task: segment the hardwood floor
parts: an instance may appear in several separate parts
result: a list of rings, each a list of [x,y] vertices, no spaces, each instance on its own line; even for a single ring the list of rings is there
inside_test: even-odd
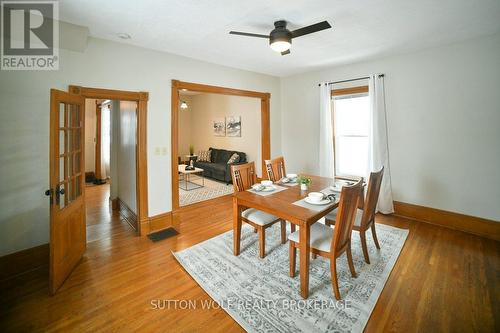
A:
[[[118,216],[109,213],[106,186],[87,189],[88,201],[88,241],[86,253],[81,263],[54,297],[48,296],[48,272],[43,269],[25,274],[13,280],[1,281],[0,332],[37,331],[111,331],[227,332],[244,331],[223,309],[152,309],[151,300],[210,300],[208,296],[174,259],[171,252],[183,249],[224,232],[232,228],[231,197],[224,197],[182,208],[176,215],[176,228],[180,235],[155,243],[144,237],[136,237],[131,227]],[[500,332],[500,243],[461,232],[390,216],[377,216],[376,222],[411,229],[407,241],[366,327],[365,332],[397,331],[467,331]]]

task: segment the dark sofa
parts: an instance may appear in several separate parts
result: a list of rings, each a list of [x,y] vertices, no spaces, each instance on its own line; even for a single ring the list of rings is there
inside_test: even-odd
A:
[[[232,183],[231,172],[231,165],[243,164],[247,162],[245,153],[236,151],[230,151],[222,149],[210,148],[208,149],[212,151],[211,154],[211,162],[207,162],[195,161],[193,166],[203,169],[203,176],[226,182],[227,184]],[[240,157],[240,161],[236,163],[231,164],[227,164],[228,161],[233,154],[233,153],[237,153]]]

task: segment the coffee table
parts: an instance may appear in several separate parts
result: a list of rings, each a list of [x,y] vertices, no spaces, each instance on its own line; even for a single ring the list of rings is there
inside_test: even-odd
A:
[[[195,170],[185,170],[186,165],[179,165],[178,168],[179,176],[182,175],[182,177],[179,177],[179,187],[184,190],[188,191],[204,187],[203,169],[195,167]],[[194,182],[201,180],[201,184]],[[189,189],[188,186],[190,184],[192,185]]]

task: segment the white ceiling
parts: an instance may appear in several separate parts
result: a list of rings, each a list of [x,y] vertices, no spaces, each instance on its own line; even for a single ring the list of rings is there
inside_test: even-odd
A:
[[[269,0],[126,0],[60,0],[60,20],[89,27],[92,36],[168,52],[219,64],[279,76],[286,76],[327,66],[349,63],[395,54],[399,54],[467,39],[500,31],[500,0]],[[265,39],[228,35],[231,30],[268,34],[273,27],[273,21],[284,18],[292,30],[327,19],[334,28],[293,40],[291,54],[283,56],[271,50]],[[115,35],[121,32],[130,34],[132,39],[124,41]]]

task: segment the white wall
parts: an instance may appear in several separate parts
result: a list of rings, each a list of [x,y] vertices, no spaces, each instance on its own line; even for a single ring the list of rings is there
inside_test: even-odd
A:
[[[190,136],[186,141],[193,144],[196,153],[200,150],[206,150],[210,147],[244,152],[247,156],[247,161],[255,161],[257,175],[261,176],[262,161],[261,154],[261,103],[260,99],[247,97],[223,95],[217,94],[200,94],[191,96],[191,101],[190,108],[186,110],[180,110],[181,113],[190,113]],[[226,137],[214,136],[213,131],[213,120],[217,118],[223,118],[227,116],[240,116],[242,125],[241,137]],[[179,118],[181,121],[186,119]]]
[[[85,172],[95,172],[95,145],[96,123],[96,99],[86,99],[85,102]]]
[[[66,90],[70,84],[94,87],[149,92],[148,115],[148,204],[150,216],[171,211],[171,197],[170,124],[171,80],[174,79],[271,93],[271,150],[273,157],[281,152],[280,82],[278,78],[208,63],[188,58],[94,38],[89,38],[87,50],[83,53],[64,50],[60,50],[60,71],[0,71],[0,128],[2,135],[0,146],[0,162],[2,185],[0,189],[0,256],[49,242],[49,209],[48,200],[43,193],[48,186],[49,162],[48,158],[49,142],[49,93],[51,88]],[[161,154],[154,154],[159,146]],[[161,152],[166,147],[166,153]]]
[[[319,95],[318,82],[362,77],[372,73],[385,73],[387,114],[390,158],[394,199],[401,201],[500,221],[500,34],[492,36],[406,55],[397,56],[374,61],[327,69],[316,72],[282,78],[282,135],[283,151],[289,172],[318,172]]]

